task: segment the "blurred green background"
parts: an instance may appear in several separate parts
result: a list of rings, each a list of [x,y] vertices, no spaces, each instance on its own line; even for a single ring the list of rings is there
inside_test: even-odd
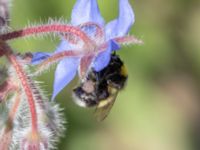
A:
[[[200,127],[199,123],[200,115],[200,34],[200,0],[130,0],[135,12],[136,18],[136,22],[132,28],[131,33],[142,39],[145,44],[140,46],[129,46],[125,47],[119,53],[128,68],[129,75],[129,79],[126,89],[120,93],[110,114],[106,120],[100,123],[96,122],[92,115],[93,110],[80,108],[73,103],[71,96],[72,88],[76,85],[77,80],[74,81],[58,95],[57,100],[65,109],[65,115],[68,121],[66,135],[61,141],[59,150],[158,150],[200,150]],[[70,16],[75,0],[13,0],[11,11],[11,27],[14,29],[20,29],[29,24],[45,23],[50,18],[57,19],[61,18],[70,21]],[[53,51],[59,41],[54,38],[46,38],[36,39],[30,38],[30,39],[11,41],[12,46],[17,52],[38,51]],[[99,0],[99,6],[102,14],[107,22],[118,16],[118,0]],[[38,78],[44,82],[46,90],[51,93],[52,89],[54,69]]]

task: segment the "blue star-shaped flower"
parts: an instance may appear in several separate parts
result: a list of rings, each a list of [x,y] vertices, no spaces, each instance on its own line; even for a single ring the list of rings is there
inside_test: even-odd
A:
[[[95,71],[100,71],[108,65],[112,51],[120,49],[120,44],[129,42],[136,43],[141,42],[131,36],[127,36],[128,32],[130,28],[134,22],[134,14],[128,0],[119,0],[119,14],[118,18],[112,21],[105,25],[104,20],[101,15],[96,0],[77,0],[72,12],[71,20],[71,24],[78,27],[90,38],[92,42],[84,44],[80,42],[81,37],[75,37],[69,34],[63,35],[62,41],[54,53],[45,53],[39,52],[34,54],[32,62],[36,64],[46,60],[50,58],[59,58],[59,62],[56,69],[55,73],[54,88],[52,99],[54,99],[59,92],[74,78],[78,70],[80,77],[83,79],[90,67],[95,68]],[[63,53],[67,53],[67,57],[61,58],[56,56],[63,56]]]

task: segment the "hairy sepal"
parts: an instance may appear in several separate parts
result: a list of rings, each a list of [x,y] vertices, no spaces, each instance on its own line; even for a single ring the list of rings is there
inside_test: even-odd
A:
[[[22,149],[26,149],[27,145],[30,147],[34,147],[39,143],[44,145],[43,148],[54,149],[55,145],[58,141],[64,130],[64,125],[65,121],[59,106],[49,101],[45,91],[43,91],[38,82],[33,79],[29,72],[29,69],[27,65],[24,65],[20,58],[17,58],[24,71],[26,80],[28,85],[27,86],[30,90],[32,94],[34,99],[37,116],[38,124],[37,133],[38,139],[35,141],[31,138],[32,134],[36,134],[31,131],[31,115],[29,107],[30,107],[28,101],[28,96],[24,89],[24,85],[21,82],[20,78],[17,77],[16,67],[15,69],[12,65],[10,65],[8,75],[12,76],[12,80],[15,85],[19,90],[13,93],[11,96],[7,97],[1,105],[0,110],[2,111],[1,115],[0,123],[1,131],[0,138],[4,139],[0,144],[0,149],[1,147],[5,148],[6,144],[9,145],[10,150]],[[13,112],[13,106],[16,102],[16,98],[19,93],[21,94],[20,99],[20,103],[13,116],[11,122],[9,119],[9,112]]]

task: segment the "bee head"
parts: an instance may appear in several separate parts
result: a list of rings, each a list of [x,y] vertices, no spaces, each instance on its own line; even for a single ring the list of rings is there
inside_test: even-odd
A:
[[[97,105],[97,99],[95,91],[95,83],[90,80],[86,81],[84,81],[84,82],[80,84],[81,85],[73,89],[73,94],[74,100],[76,104],[82,107],[91,107]]]

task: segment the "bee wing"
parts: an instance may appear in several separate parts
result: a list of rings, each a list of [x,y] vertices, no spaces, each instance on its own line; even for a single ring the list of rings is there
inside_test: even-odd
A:
[[[114,103],[118,93],[118,90],[115,88],[109,87],[110,91],[110,95],[107,99],[103,100],[100,101],[95,110],[94,115],[97,120],[98,122],[99,120],[99,122],[104,120],[108,115]]]

